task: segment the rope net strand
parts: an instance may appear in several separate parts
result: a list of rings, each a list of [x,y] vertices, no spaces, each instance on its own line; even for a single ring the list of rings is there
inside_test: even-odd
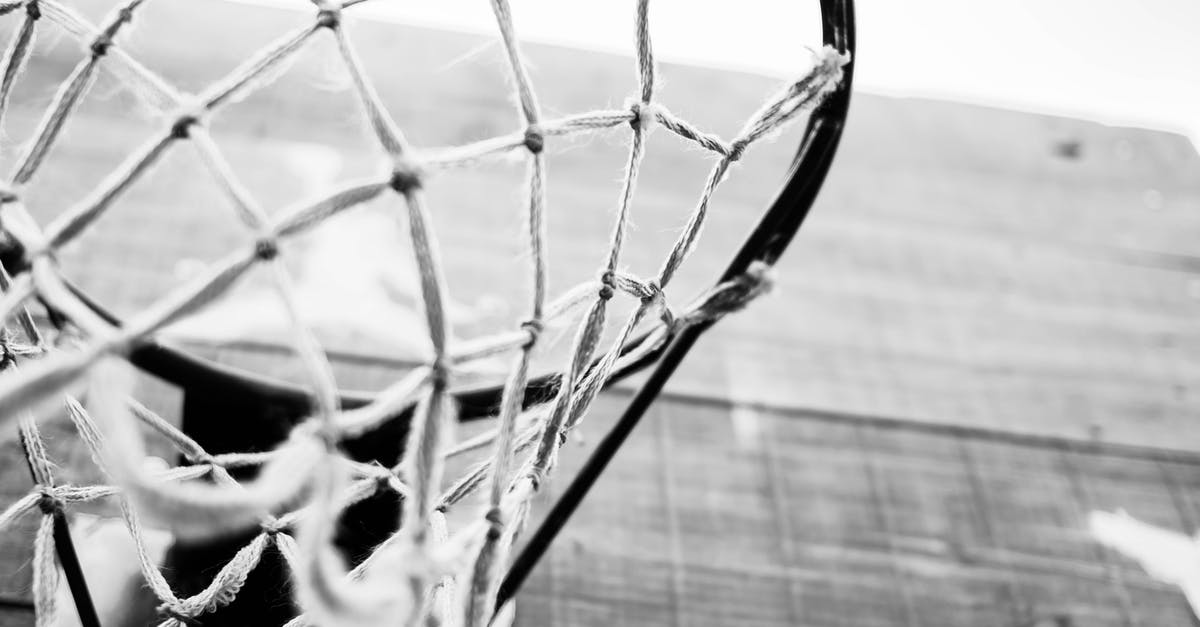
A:
[[[639,355],[622,353],[639,323],[657,317],[660,334],[710,319],[741,306],[764,288],[761,271],[722,285],[678,311],[668,306],[665,290],[699,238],[713,193],[749,146],[815,106],[836,87],[847,59],[829,47],[815,52],[812,69],[769,99],[730,142],[702,131],[655,101],[656,75],[647,0],[638,1],[635,19],[636,94],[625,107],[544,119],[520,47],[507,0],[491,0],[522,125],[513,133],[435,151],[414,149],[382,103],[342,22],[342,10],[365,0],[316,0],[313,22],[270,42],[244,64],[196,95],[179,91],[117,47],[116,38],[145,0],[126,0],[97,27],[60,0],[0,1],[0,14],[20,14],[20,24],[0,63],[0,117],[45,19],[85,44],[86,55],[60,86],[0,194],[3,232],[22,247],[26,267],[12,276],[0,271],[0,315],[21,325],[24,343],[5,330],[0,388],[0,429],[15,423],[36,482],[32,491],[0,514],[0,527],[40,507],[33,573],[38,624],[49,624],[55,611],[54,516],[69,504],[116,498],[139,555],[140,569],[160,605],[163,626],[180,626],[232,601],[268,546],[276,546],[288,565],[301,611],[289,625],[486,625],[512,616],[493,617],[497,590],[516,537],[529,514],[531,499],[554,466],[567,433],[578,424],[615,368]],[[267,453],[210,455],[191,437],[131,399],[132,369],[123,358],[135,343],[213,301],[255,265],[267,265],[311,389],[312,410],[281,446]],[[286,241],[338,213],[392,192],[405,206],[433,355],[430,362],[407,373],[364,407],[342,411],[330,364],[297,305],[294,283],[282,261]],[[229,254],[118,327],[96,314],[66,283],[54,254],[88,229],[169,150],[185,141],[196,150],[256,244]],[[226,106],[269,81],[278,67],[328,31],[390,168],[379,176],[350,183],[270,216],[247,191],[207,130],[207,122]],[[525,151],[527,195],[524,217],[530,262],[527,318],[510,332],[451,345],[441,256],[422,189],[426,176],[521,151]],[[614,129],[628,124],[631,138],[615,219],[595,280],[584,282],[551,299],[547,287],[546,143],[557,137]],[[22,192],[40,169],[103,65],[167,122],[89,194],[42,228],[23,205]],[[656,125],[717,155],[697,203],[653,278],[645,280],[622,271],[620,264],[648,134]],[[142,518],[182,539],[196,542],[258,528],[258,534],[196,596],[178,597],[151,558],[144,539]],[[483,439],[449,448],[448,426],[457,416],[449,385],[459,365],[498,353],[511,355],[495,430]],[[405,500],[399,530],[356,567],[348,571],[331,543],[335,522],[345,508],[384,490]],[[111,485],[57,486],[36,423],[49,407],[62,406]],[[542,406],[522,407],[533,357],[546,324],[582,312],[557,394]],[[338,451],[339,442],[370,431],[415,404],[403,459],[395,468],[354,462]],[[141,425],[164,435],[187,463],[164,471],[147,471]],[[600,346],[610,300],[622,292],[638,302],[608,346]],[[486,489],[485,507],[471,522],[450,530],[443,513],[478,489]],[[25,305],[36,298],[71,329],[48,342]],[[490,444],[491,452],[462,476],[447,482],[445,459]],[[231,468],[261,467],[254,480],[234,480]],[[86,407],[74,397],[86,387]]]

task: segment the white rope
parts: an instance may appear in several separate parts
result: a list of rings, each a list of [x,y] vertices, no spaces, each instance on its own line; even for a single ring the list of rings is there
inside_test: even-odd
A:
[[[162,625],[182,625],[233,600],[269,545],[277,547],[291,571],[302,614],[289,625],[486,625],[512,621],[511,607],[493,617],[497,589],[534,494],[554,466],[562,444],[616,369],[644,355],[683,327],[733,312],[770,285],[760,267],[679,310],[670,307],[665,289],[698,241],[715,191],[748,147],[814,107],[838,84],[846,59],[829,48],[816,52],[813,68],[770,99],[729,142],[680,118],[656,100],[657,77],[648,0],[638,0],[633,24],[637,88],[624,109],[590,111],[544,120],[507,0],[492,0],[518,114],[519,130],[465,145],[430,149],[413,148],[383,104],[342,21],[343,10],[360,2],[316,0],[314,22],[283,35],[197,95],[182,93],[121,50],[117,40],[144,0],[126,0],[98,28],[58,0],[23,0],[0,5],[22,21],[0,62],[0,121],[27,61],[40,19],[49,19],[87,46],[87,53],[55,94],[0,197],[0,217],[6,234],[21,244],[33,270],[10,277],[0,271],[0,315],[17,317],[28,338],[23,349],[6,329],[0,336],[5,358],[27,362],[0,375],[0,428],[16,420],[36,479],[35,489],[0,514],[0,528],[39,508],[44,512],[35,541],[34,594],[40,624],[48,624],[54,609],[53,515],[67,504],[117,497],[148,586],[161,603]],[[257,264],[266,264],[292,330],[290,345],[302,361],[314,402],[311,413],[275,451],[210,455],[196,441],[127,397],[133,389],[130,368],[121,358],[134,342],[214,301]],[[342,411],[329,362],[297,306],[295,286],[281,259],[288,240],[337,214],[384,196],[390,189],[404,205],[433,354],[431,361],[392,384],[363,408]],[[256,243],[225,257],[115,328],[95,314],[67,288],[54,258],[57,250],[89,230],[164,155],[178,143],[191,142]],[[208,119],[275,78],[324,30],[333,38],[369,127],[390,164],[387,172],[330,191],[272,215],[257,203],[207,132]],[[442,258],[422,189],[427,177],[523,151],[527,193],[522,211],[529,256],[527,315],[513,330],[452,345]],[[558,137],[617,129],[629,124],[630,146],[612,228],[594,280],[585,281],[549,301],[546,148]],[[34,180],[101,68],[111,71],[147,106],[167,118],[162,130],[120,164],[97,188],[42,229],[22,203],[23,186]],[[653,279],[640,279],[621,268],[648,133],[658,126],[717,155],[696,205]],[[184,539],[206,539],[258,529],[252,540],[221,568],[204,590],[186,599],[175,595],[145,545],[142,517]],[[459,365],[502,354],[511,356],[494,431],[451,447],[456,408],[448,386]],[[382,490],[402,494],[406,501],[398,530],[357,567],[348,570],[332,546],[333,529],[345,508]],[[43,405],[65,402],[68,416],[112,485],[57,486],[33,419]],[[531,365],[546,325],[581,313],[557,395],[545,406],[524,407]],[[394,468],[350,462],[337,449],[340,440],[362,436],[407,409],[413,409],[404,459]],[[23,304],[37,296],[65,315],[84,337],[76,350],[48,349]],[[153,472],[146,469],[141,426],[161,433],[193,465]],[[609,345],[601,348],[610,299],[626,293],[639,302]],[[448,528],[444,511],[484,486],[486,493],[480,513],[458,529]],[[445,458],[490,446],[490,452],[443,491]],[[661,320],[638,350],[622,356],[641,320]],[[228,468],[262,466],[253,481],[235,481]],[[90,383],[86,408],[70,395]]]

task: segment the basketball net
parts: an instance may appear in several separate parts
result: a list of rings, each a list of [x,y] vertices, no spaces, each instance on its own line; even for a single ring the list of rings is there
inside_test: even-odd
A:
[[[275,546],[288,565],[301,613],[289,625],[486,625],[512,620],[511,604],[495,616],[496,590],[535,493],[554,468],[566,434],[580,422],[610,375],[628,356],[621,351],[643,321],[671,331],[731,311],[763,289],[761,275],[721,285],[688,306],[670,307],[665,291],[698,240],[715,191],[747,149],[815,106],[837,85],[847,59],[829,47],[815,52],[811,69],[767,100],[730,141],[681,120],[656,99],[657,73],[650,34],[647,0],[637,2],[634,43],[638,89],[625,108],[589,111],[557,118],[544,117],[522,55],[507,0],[492,1],[519,115],[519,130],[469,144],[436,150],[414,149],[383,105],[342,21],[343,11],[367,0],[316,1],[313,22],[271,42],[240,67],[197,94],[184,94],[114,44],[144,0],[127,0],[97,27],[60,0],[0,1],[0,11],[21,21],[0,65],[0,116],[46,20],[87,45],[86,54],[55,95],[0,195],[3,232],[22,247],[28,269],[1,277],[0,313],[21,331],[4,335],[4,372],[0,379],[0,426],[17,425],[37,484],[0,516],[0,526],[40,507],[33,566],[35,604],[40,625],[52,620],[57,576],[52,519],[66,506],[96,499],[116,499],[139,553],[141,572],[161,603],[162,625],[178,626],[230,602],[269,546]],[[312,412],[271,452],[211,455],[184,433],[130,398],[133,368],[123,359],[135,344],[211,302],[254,266],[266,266],[290,322],[292,345],[304,364],[312,399]],[[329,362],[296,304],[295,287],[282,261],[289,239],[344,211],[389,194],[406,216],[433,356],[358,409],[342,410]],[[68,287],[54,254],[94,225],[165,154],[183,144],[196,151],[257,243],[231,253],[117,327],[99,316]],[[346,183],[316,198],[270,215],[249,193],[206,128],[211,117],[273,78],[273,71],[320,36],[332,38],[388,167],[378,176]],[[508,332],[461,343],[450,342],[441,254],[421,187],[426,178],[523,151],[528,195],[522,212],[529,260],[527,318]],[[545,146],[562,136],[606,132],[629,133],[629,151],[612,228],[595,277],[554,296],[547,288]],[[49,155],[103,65],[167,123],[129,157],[86,197],[45,226],[32,220],[21,194]],[[650,279],[623,272],[620,262],[648,134],[657,126],[714,154],[713,165],[685,225]],[[457,367],[484,358],[504,357],[509,365],[489,455],[460,478],[445,477],[449,431],[457,413],[449,387]],[[183,542],[258,531],[196,596],[178,597],[149,555],[143,536],[143,521],[168,531]],[[347,506],[386,490],[404,498],[399,530],[350,571],[331,544],[336,520]],[[57,484],[37,427],[37,420],[62,404],[111,484],[81,487]],[[579,320],[557,395],[541,405],[523,407],[530,366],[545,325],[574,317]],[[414,405],[403,461],[391,468],[351,461],[338,450],[340,441],[362,435]],[[188,463],[168,470],[147,471],[141,424],[170,439]],[[611,298],[628,296],[637,303],[610,343],[600,346]],[[36,299],[65,319],[68,331],[51,343],[27,308]],[[445,512],[478,490],[484,493],[482,510],[455,529],[448,528]],[[253,480],[235,481],[229,470],[259,466]]]

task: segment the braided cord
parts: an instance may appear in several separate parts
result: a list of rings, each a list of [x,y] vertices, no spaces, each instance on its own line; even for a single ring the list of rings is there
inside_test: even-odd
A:
[[[656,338],[737,309],[762,290],[764,276],[723,284],[680,311],[671,309],[664,291],[699,240],[713,195],[747,147],[816,105],[839,82],[846,59],[827,48],[817,52],[813,69],[770,99],[730,142],[699,128],[655,102],[657,71],[650,30],[649,0],[638,0],[634,17],[635,95],[623,109],[601,109],[544,120],[507,0],[491,0],[518,110],[519,130],[464,145],[429,149],[414,148],[386,109],[343,22],[343,11],[366,0],[314,0],[313,22],[284,34],[196,95],[178,90],[121,49],[118,40],[145,0],[125,0],[97,28],[60,0],[0,2],[0,15],[23,9],[20,25],[0,61],[0,124],[31,50],[40,19],[47,19],[84,44],[85,54],[55,93],[0,193],[0,220],[5,234],[21,245],[29,269],[12,276],[0,270],[0,318],[16,317],[26,339],[22,345],[6,329],[0,337],[6,361],[28,360],[0,376],[0,428],[15,421],[35,479],[35,489],[0,514],[0,527],[41,506],[45,513],[35,539],[34,590],[40,625],[52,620],[55,579],[53,526],[45,522],[65,505],[102,498],[117,498],[147,584],[159,600],[163,625],[183,625],[230,602],[270,545],[280,551],[294,576],[303,613],[290,623],[437,624],[489,625],[508,555],[542,481],[553,469],[563,443],[616,369],[642,353],[620,354],[643,319],[660,318]],[[313,409],[279,448],[269,452],[210,455],[191,437],[131,399],[132,375],[122,357],[137,342],[214,301],[256,266],[265,266],[291,329],[290,346],[304,363]],[[335,215],[386,196],[390,190],[404,206],[395,216],[407,224],[433,356],[429,362],[398,379],[363,408],[342,410],[330,363],[299,307],[295,282],[282,261],[289,241]],[[129,189],[181,142],[191,144],[254,243],[228,254],[117,327],[103,319],[67,287],[55,253],[93,227]],[[271,215],[249,192],[207,130],[210,119],[269,81],[326,30],[334,42],[370,129],[389,165],[383,173],[339,187]],[[429,177],[509,155],[524,151],[526,195],[523,212],[529,262],[527,316],[511,331],[466,342],[452,342],[442,257],[423,189]],[[630,141],[613,223],[595,280],[582,282],[551,299],[547,271],[547,144],[560,137],[607,131],[629,124]],[[166,122],[90,193],[43,227],[33,219],[22,198],[101,71],[109,71]],[[621,268],[648,135],[656,126],[717,156],[687,222],[652,279],[642,280]],[[168,585],[149,551],[143,519],[180,537],[198,541],[257,527],[254,538],[220,569],[203,591],[182,599]],[[495,430],[450,449],[456,409],[448,387],[461,363],[511,353]],[[334,524],[346,507],[383,491],[406,498],[398,531],[355,569],[346,570],[331,546]],[[32,410],[59,401],[111,484],[80,487],[56,485]],[[552,321],[581,313],[558,391],[547,404],[522,408],[542,331]],[[352,462],[337,450],[340,441],[367,433],[415,404],[403,459],[394,469]],[[38,297],[83,334],[76,350],[49,349],[25,304]],[[164,471],[146,469],[142,426],[163,435],[190,464]],[[477,489],[486,489],[485,505],[473,522],[451,530],[443,512]],[[608,347],[601,348],[610,299],[624,293],[638,302]],[[442,492],[446,458],[490,446],[490,453]],[[228,469],[261,466],[254,481],[236,481]],[[86,407],[72,396],[85,381],[90,384]]]

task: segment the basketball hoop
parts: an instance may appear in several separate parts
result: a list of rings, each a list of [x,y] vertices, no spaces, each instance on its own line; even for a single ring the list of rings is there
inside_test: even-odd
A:
[[[837,150],[850,102],[855,44],[852,0],[820,0],[825,48],[814,52],[808,72],[776,93],[730,141],[701,130],[655,100],[657,80],[647,0],[638,0],[635,21],[638,91],[625,108],[546,118],[540,107],[505,0],[492,0],[522,125],[511,133],[433,153],[415,149],[388,113],[358,57],[341,15],[366,0],[316,1],[312,22],[278,39],[233,72],[197,94],[184,94],[120,49],[115,40],[144,0],[127,0],[99,26],[93,26],[61,0],[25,0],[0,3],[21,24],[0,65],[0,114],[28,56],[40,20],[50,20],[88,45],[87,54],[60,88],[0,198],[0,223],[13,245],[0,276],[0,312],[21,325],[24,338],[3,341],[7,361],[0,382],[0,424],[17,424],[37,487],[0,517],[0,525],[40,506],[43,516],[34,563],[38,611],[50,612],[55,572],[49,551],[56,550],[84,625],[98,625],[62,510],[72,502],[118,497],[135,543],[145,516],[183,540],[202,541],[241,532],[254,534],[200,594],[181,598],[143,555],[142,572],[160,602],[164,625],[180,625],[231,602],[269,545],[280,551],[293,577],[302,614],[292,624],[409,624],[427,618],[451,624],[488,625],[512,616],[511,601],[531,570],[703,331],[769,288],[769,268],[782,256],[814,202]],[[295,304],[294,285],[281,261],[290,238],[367,201],[392,196],[406,212],[433,357],[375,396],[339,391],[324,353]],[[208,133],[206,123],[313,39],[332,36],[389,169],[377,177],[354,181],[272,215],[257,205]],[[89,229],[164,153],[185,142],[195,147],[255,240],[253,246],[227,254],[192,281],[123,320],[63,276],[54,253]],[[521,154],[527,169],[526,219],[530,293],[526,319],[510,331],[458,344],[450,339],[440,248],[421,189],[430,170]],[[546,251],[545,146],[563,135],[628,131],[630,146],[616,217],[596,275],[558,296],[548,293]],[[44,227],[30,217],[20,192],[46,158],[103,63],[168,122],[85,199]],[[255,265],[269,268],[309,381],[299,386],[218,364],[157,341],[158,331],[211,302]],[[714,192],[747,149],[802,115],[808,120],[795,160],[779,193],[721,276],[690,304],[671,305],[667,289],[697,243]],[[658,126],[716,156],[698,201],[652,279],[627,274],[619,264],[648,132]],[[211,454],[191,435],[129,400],[128,363],[180,388],[193,405],[236,409],[239,415],[284,415],[296,425],[272,452]],[[650,376],[514,561],[508,557],[540,485],[555,466],[562,444],[602,389],[647,368]],[[36,427],[40,408],[65,401],[69,415],[114,485],[79,488],[56,485]],[[399,528],[363,562],[347,572],[331,549],[335,523],[346,508],[381,491],[405,502]],[[446,423],[496,416],[499,425],[483,440],[493,451],[443,492]],[[390,467],[350,460],[339,449],[342,442],[389,425],[405,436],[402,461]],[[531,358],[547,323],[580,314],[567,363],[553,373],[531,374]],[[165,435],[190,464],[163,472],[145,471],[138,423]],[[498,355],[512,360],[503,385],[457,388],[452,374],[461,364]],[[450,530],[443,514],[468,494],[485,490],[487,507],[467,525]],[[630,297],[636,305],[609,346],[600,346],[612,298]],[[27,307],[42,306],[62,345],[52,347]],[[261,468],[254,479],[234,478],[234,468]],[[86,404],[73,399],[87,385]]]

